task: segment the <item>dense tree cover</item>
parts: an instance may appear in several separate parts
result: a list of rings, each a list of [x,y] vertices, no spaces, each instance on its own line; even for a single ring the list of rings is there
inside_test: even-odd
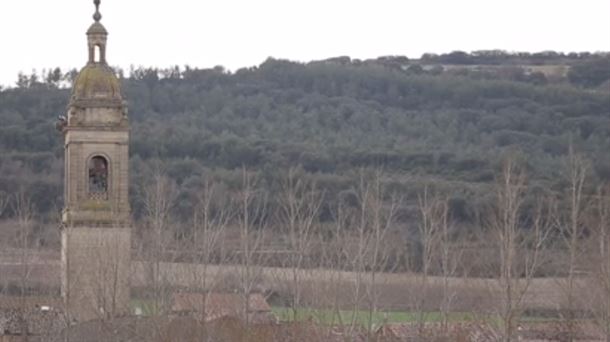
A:
[[[527,166],[530,180],[542,189],[556,190],[561,187],[560,167],[571,143],[580,151],[590,156],[594,163],[594,178],[610,181],[610,92],[587,89],[607,81],[607,57],[594,55],[591,59],[580,56],[566,79],[550,82],[517,69],[491,71],[455,70],[421,67],[428,56],[417,62],[401,57],[385,57],[369,61],[360,61],[342,57],[306,64],[270,59],[259,66],[228,72],[221,67],[210,69],[178,68],[159,69],[134,68],[123,78],[124,92],[129,101],[132,130],[132,186],[134,195],[150,169],[161,163],[182,190],[180,204],[176,210],[185,219],[189,218],[190,200],[204,175],[222,179],[229,187],[239,182],[239,169],[243,166],[260,172],[267,188],[273,195],[281,172],[291,166],[300,165],[303,174],[316,180],[326,191],[326,201],[351,187],[360,168],[384,168],[394,189],[413,199],[424,184],[433,183],[451,193],[453,215],[466,221],[471,219],[478,204],[484,201],[501,159],[506,153],[520,153]],[[51,216],[61,207],[63,154],[62,138],[53,128],[56,117],[64,112],[70,92],[64,85],[74,78],[75,70],[64,73],[54,69],[41,75],[19,75],[17,87],[0,90],[0,191],[14,192],[21,187],[28,189],[41,212]],[[136,215],[139,207],[137,196],[133,196]]]
[[[429,62],[449,64],[472,65],[500,65],[504,64],[523,65],[544,65],[571,64],[581,61],[587,61],[607,59],[610,55],[606,52],[595,53],[585,52],[575,52],[567,53],[552,51],[545,51],[533,53],[525,52],[510,52],[502,50],[480,50],[469,53],[462,51],[455,51],[439,55],[427,53],[422,56],[422,61]]]
[[[606,58],[604,59],[594,59],[588,60],[575,64],[571,69],[568,75],[571,82],[585,86],[594,87],[606,84],[606,90],[610,84],[608,81],[610,80],[610,58]]]

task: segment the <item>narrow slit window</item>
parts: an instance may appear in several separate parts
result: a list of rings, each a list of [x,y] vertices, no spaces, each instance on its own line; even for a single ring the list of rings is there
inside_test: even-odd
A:
[[[89,163],[89,193],[92,198],[99,199],[106,199],[108,190],[108,163],[105,158],[100,156],[96,156],[91,159]]]

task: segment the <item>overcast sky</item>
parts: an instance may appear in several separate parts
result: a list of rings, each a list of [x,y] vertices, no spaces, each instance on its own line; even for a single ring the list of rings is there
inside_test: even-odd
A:
[[[343,55],[364,59],[385,55],[404,55],[415,58],[426,52],[440,53],[461,50],[501,49],[511,51],[610,51],[610,0],[357,0],[171,0],[101,0],[102,22],[109,31],[108,59],[110,64],[128,69],[130,65],[157,66],[186,65],[205,67],[222,65],[232,70],[261,63],[269,56],[300,61],[307,61]],[[18,72],[59,66],[63,68],[82,67],[86,61],[86,30],[92,22],[93,0],[0,0],[0,84],[14,84]]]

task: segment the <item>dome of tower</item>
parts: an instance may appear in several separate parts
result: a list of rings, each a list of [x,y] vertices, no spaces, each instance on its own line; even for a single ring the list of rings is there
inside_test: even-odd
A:
[[[103,35],[107,35],[108,33],[104,26],[98,21],[97,21],[93,23],[87,31],[87,35],[99,34]]]
[[[112,69],[104,63],[90,63],[81,70],[74,83],[72,97],[77,100],[116,100],[121,101],[122,99],[120,82]]]

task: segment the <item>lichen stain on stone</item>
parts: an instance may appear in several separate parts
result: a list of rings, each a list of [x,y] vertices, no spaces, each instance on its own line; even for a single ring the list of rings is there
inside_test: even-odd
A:
[[[113,99],[122,100],[120,82],[110,67],[100,63],[90,63],[82,69],[74,83],[73,92],[73,96],[77,99]]]

